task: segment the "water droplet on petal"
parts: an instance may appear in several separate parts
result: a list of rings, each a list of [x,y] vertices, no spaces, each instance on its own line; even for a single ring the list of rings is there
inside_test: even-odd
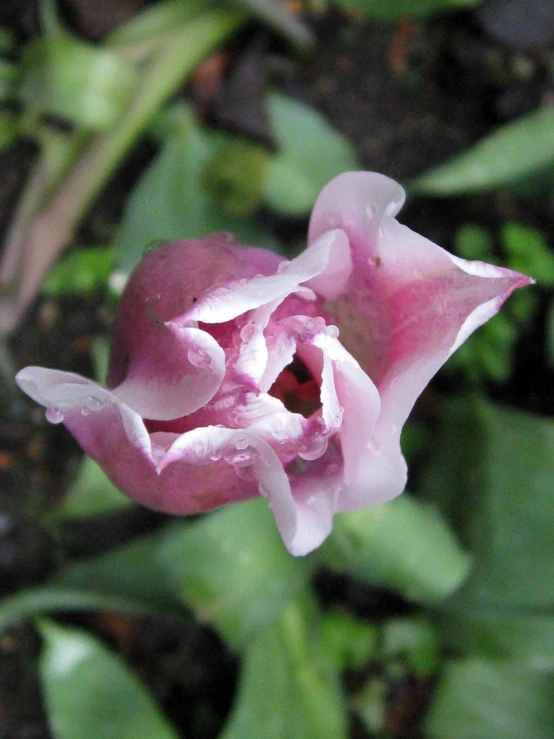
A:
[[[243,278],[239,280],[239,284],[244,287],[248,285],[250,281],[246,278]]]
[[[104,400],[93,396],[89,396],[86,401],[86,405],[90,411],[95,412],[101,409],[104,405]]]
[[[334,339],[339,337],[340,332],[337,326],[333,325],[329,325],[327,328],[326,332],[329,337]]]
[[[215,450],[209,455],[209,459],[212,461],[218,461],[221,459],[222,455],[222,449],[220,448]]]
[[[90,414],[90,410],[87,406],[83,406],[81,409],[81,415],[86,416],[87,416]]]
[[[285,444],[288,440],[288,438],[289,438],[287,433],[281,429],[275,429],[271,432],[273,437],[277,442],[281,444]]]
[[[249,466],[255,462],[259,456],[258,451],[252,446],[247,443],[244,447],[240,438],[239,440],[240,447],[235,443],[230,443],[224,447],[222,454],[224,460],[233,466],[235,470]]]
[[[244,450],[248,446],[248,442],[247,439],[243,438],[239,438],[235,440],[235,446],[237,450]]]
[[[59,424],[63,422],[64,418],[64,413],[57,408],[51,407],[46,410],[45,414],[46,420],[53,424]]]
[[[189,348],[187,354],[188,361],[194,366],[200,368],[205,368],[211,365],[212,361],[207,351],[201,347],[193,344]]]
[[[309,440],[298,452],[298,456],[307,461],[312,461],[318,459],[324,455],[327,450],[328,444],[328,439],[320,434],[317,434],[309,439]]]

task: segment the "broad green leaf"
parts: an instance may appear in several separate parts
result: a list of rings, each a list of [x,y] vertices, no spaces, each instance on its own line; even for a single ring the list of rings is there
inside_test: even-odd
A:
[[[429,621],[419,615],[411,618],[392,618],[385,622],[382,629],[381,648],[382,659],[386,660],[402,658],[414,674],[423,677],[430,676],[438,668],[440,646],[437,631]]]
[[[92,45],[73,37],[67,33],[60,33],[55,36],[34,40],[26,47],[23,60],[23,76],[19,91],[23,103],[30,109],[36,112],[56,115],[73,123],[92,130],[106,130],[114,126],[129,104],[138,83],[138,71],[132,62],[113,51]]]
[[[428,498],[439,501],[457,528],[459,535],[474,557],[475,565],[464,587],[445,605],[440,618],[443,638],[448,645],[465,654],[474,652],[488,657],[511,656],[534,667],[552,666],[554,654],[554,592],[552,588],[554,549],[554,423],[550,420],[493,405],[478,397],[467,397],[445,404],[443,424],[432,445],[434,455],[422,475],[422,490]]]
[[[317,112],[299,101],[275,93],[267,97],[267,102],[270,124],[278,146],[277,154],[271,159],[266,172],[264,188],[264,200],[269,207],[282,214],[292,216],[303,216],[308,214],[321,190],[329,181],[342,172],[357,169],[359,165],[352,145]]]
[[[195,613],[200,620],[211,624],[235,647],[243,647],[254,634],[276,618],[289,601],[304,587],[311,572],[311,561],[305,558],[293,558],[284,547],[266,500],[256,499],[248,502],[222,508],[181,530],[177,529],[166,539],[160,551],[158,563],[170,579],[177,594]]]
[[[435,604],[452,594],[466,578],[471,564],[470,558],[460,547],[446,521],[435,507],[417,500],[407,492],[393,501],[361,510],[343,513],[336,516],[332,535],[319,551],[319,556],[323,562],[335,570],[346,573],[372,584],[396,589],[406,597],[419,603]]]
[[[210,160],[231,140],[228,136],[207,132],[195,123],[191,113],[180,107],[175,114],[176,123],[172,125],[161,151],[143,175],[128,201],[118,242],[121,269],[129,272],[140,260],[147,244],[160,240],[174,240],[188,238],[201,238],[215,231],[232,231],[241,243],[277,248],[277,242],[271,234],[252,220],[231,215],[224,210],[205,185],[205,170]]]
[[[424,174],[410,185],[410,191],[416,194],[447,196],[501,188],[520,182],[524,178],[545,171],[554,164],[554,107],[546,106],[514,122],[501,127],[469,149],[456,156],[446,163]]]
[[[82,631],[57,625],[41,619],[38,624],[40,632],[45,642],[39,665],[46,706],[47,717],[52,732],[56,739],[160,739],[177,739],[177,735],[159,709],[146,689],[120,659],[97,639]]]
[[[117,256],[115,249],[108,247],[98,247],[75,250],[53,267],[43,282],[42,289],[45,293],[52,295],[73,296],[87,296],[92,294],[100,288],[105,286],[116,264]]]
[[[221,150],[207,163],[203,179],[204,184],[210,193],[221,205],[225,212],[233,216],[245,216],[255,211],[261,204],[263,180],[270,160],[268,151],[259,145],[237,139]]]
[[[157,562],[157,555],[166,538],[173,536],[175,526],[180,529],[183,523],[168,526],[154,533],[132,542],[112,552],[64,566],[46,585],[25,591],[3,600],[0,606],[0,631],[18,620],[43,613],[79,610],[117,610],[136,613],[150,613],[180,619],[188,617],[164,570]]]
[[[183,25],[206,9],[206,0],[164,0],[152,6],[148,6],[132,16],[130,20],[119,26],[109,34],[107,41],[109,46],[135,46],[159,41],[165,35],[174,31],[176,27]]]
[[[345,610],[334,609],[322,615],[319,625],[318,634],[318,642],[325,657],[337,670],[354,669],[360,669],[376,656],[379,633],[377,626],[364,620],[357,618]]]
[[[498,659],[513,659],[534,669],[554,673],[554,612],[526,611],[483,607],[470,603],[462,604],[446,610],[439,619],[442,641],[459,654],[473,654]]]
[[[515,662],[470,658],[464,660],[448,662],[438,685],[437,691],[425,721],[425,736],[431,739],[520,739],[526,737],[537,739],[551,739],[554,725],[554,676],[541,674]]]
[[[336,4],[347,10],[359,11],[371,18],[382,20],[392,20],[423,16],[443,11],[451,11],[467,9],[479,4],[483,0],[333,0]]]
[[[515,222],[508,222],[502,226],[502,243],[508,255],[509,260],[508,266],[515,270],[535,277],[540,285],[552,287],[554,283],[554,254],[547,241],[545,236],[540,230]]]
[[[116,488],[96,462],[86,455],[83,459],[78,475],[60,505],[55,512],[57,517],[71,519],[95,515],[119,509],[132,504],[131,500]]]
[[[74,588],[70,586],[44,585],[19,592],[12,596],[3,599],[0,605],[0,633],[19,621],[50,613],[64,612],[106,610],[140,614],[153,613],[161,614],[160,608],[142,601],[95,590],[93,585],[88,588],[84,585],[78,586]]]
[[[247,647],[244,657],[237,701],[220,739],[244,739],[248,737],[262,737],[266,739],[344,739],[348,736],[345,703],[340,691],[336,672],[322,661],[317,642],[310,636],[310,625],[314,615],[306,617],[298,603],[292,602],[284,608],[278,620],[256,634]]]
[[[471,576],[455,601],[495,607],[503,612],[508,608],[544,609],[554,607],[554,591],[552,587],[552,565],[554,558],[554,421],[494,405],[476,395],[445,404],[444,423],[432,445],[433,453],[422,479],[422,493],[442,505],[458,530],[459,535],[474,557],[475,563]]]

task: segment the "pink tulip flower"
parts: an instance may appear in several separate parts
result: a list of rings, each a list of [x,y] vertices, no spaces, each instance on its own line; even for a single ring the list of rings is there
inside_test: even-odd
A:
[[[241,246],[227,233],[169,244],[145,256],[127,283],[114,326],[111,357],[106,387],[73,373],[27,366],[16,376],[21,389],[44,407],[51,423],[62,422],[121,490],[143,505],[172,514],[194,514],[261,495],[267,497],[286,547],[297,556],[317,548],[330,533],[334,513],[388,501],[404,490],[407,469],[400,448],[401,429],[416,399],[447,358],[478,327],[494,315],[512,291],[533,281],[509,269],[458,259],[395,220],[405,195],[398,183],[380,174],[357,172],[338,176],[320,193],[311,218],[307,250],[291,261],[259,248]]]

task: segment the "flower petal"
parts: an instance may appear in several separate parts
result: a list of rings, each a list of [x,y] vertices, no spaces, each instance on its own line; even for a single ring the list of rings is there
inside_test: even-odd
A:
[[[297,526],[295,505],[292,496],[289,481],[282,464],[274,450],[264,441],[255,434],[247,431],[213,427],[196,429],[183,435],[173,444],[160,466],[161,470],[169,470],[177,463],[199,464],[212,459],[228,465],[228,469],[233,470],[238,474],[247,471],[248,479],[236,477],[246,489],[254,489],[269,499],[280,533],[287,547],[294,538]]]
[[[333,265],[333,272],[343,275],[341,285],[345,282],[344,276],[345,270],[340,270],[336,264],[347,254],[345,234],[335,230],[326,233],[299,256],[290,262],[282,262],[281,270],[270,276],[260,275],[250,279],[246,278],[229,282],[213,289],[197,301],[185,314],[174,320],[175,323],[195,321],[207,323],[221,323],[231,320],[244,313],[275,301],[280,301],[297,290],[301,284],[309,281],[321,274],[329,264]]]
[[[343,294],[325,306],[341,329],[341,341],[356,357],[378,388],[382,403],[375,439],[378,443],[390,444],[384,437],[399,438],[402,426],[417,397],[455,348],[481,323],[491,317],[514,289],[530,284],[532,280],[513,271],[453,257],[436,245],[401,225],[394,218],[404,201],[404,192],[398,184],[383,175],[359,172],[340,175],[323,190],[315,206],[310,224],[310,240],[320,239],[326,228],[341,228],[348,234],[354,268]]]
[[[196,328],[187,328],[169,323],[158,331],[155,350],[145,345],[143,354],[132,363],[123,382],[111,391],[116,397],[145,418],[156,420],[172,420],[189,414],[204,406],[215,394],[220,386],[225,373],[225,354],[215,339],[205,332]]]

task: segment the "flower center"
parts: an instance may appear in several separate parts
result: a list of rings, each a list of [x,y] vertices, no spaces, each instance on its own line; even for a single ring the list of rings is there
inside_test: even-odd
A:
[[[270,395],[282,401],[288,411],[300,414],[306,418],[310,417],[313,413],[321,408],[320,387],[303,361],[295,354],[291,363],[283,369],[269,390]]]

